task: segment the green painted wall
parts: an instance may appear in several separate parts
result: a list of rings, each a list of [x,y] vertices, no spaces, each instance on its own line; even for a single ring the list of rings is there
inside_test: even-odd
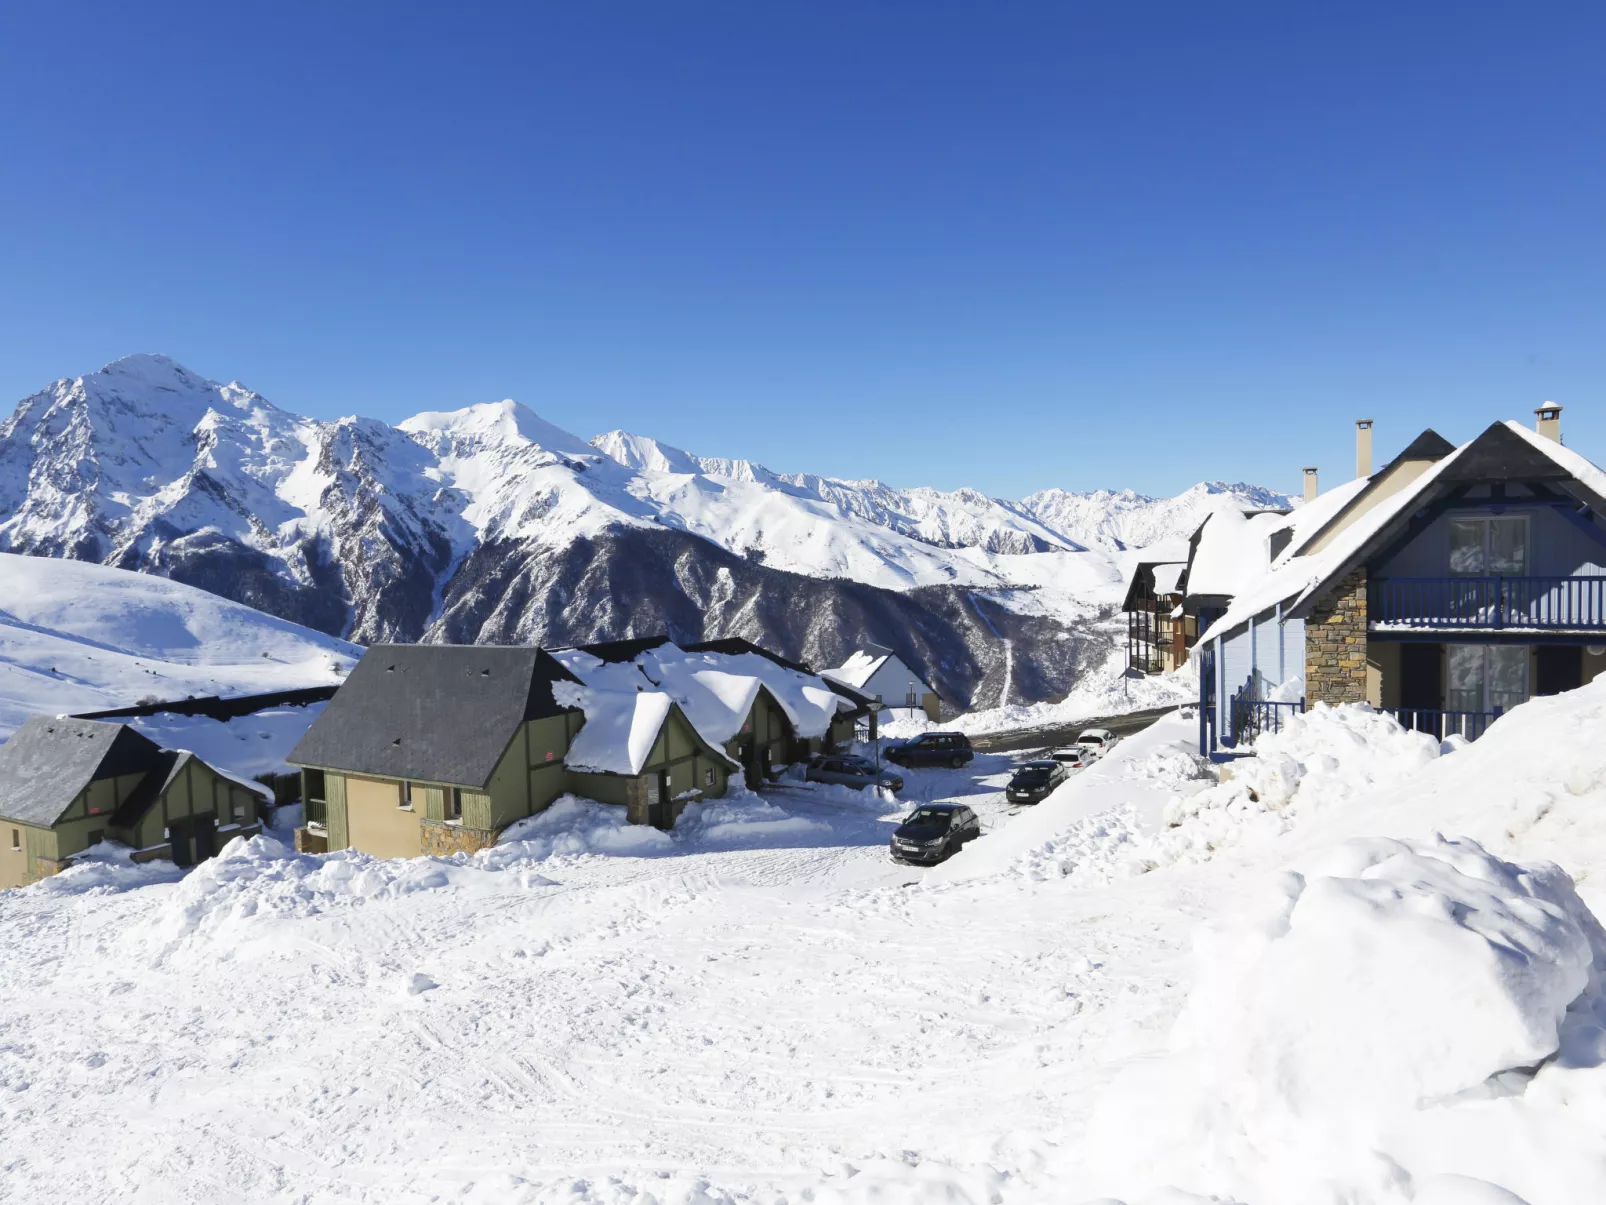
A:
[[[349,832],[345,775],[326,772],[325,790],[326,798],[326,821],[327,847],[330,851],[347,848],[349,844]]]

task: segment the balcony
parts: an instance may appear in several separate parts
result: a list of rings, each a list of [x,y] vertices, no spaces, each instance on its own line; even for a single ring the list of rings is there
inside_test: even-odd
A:
[[[1373,629],[1424,629],[1433,630],[1606,632],[1606,576],[1536,577],[1480,577],[1398,578],[1373,581],[1368,590],[1368,622]]]

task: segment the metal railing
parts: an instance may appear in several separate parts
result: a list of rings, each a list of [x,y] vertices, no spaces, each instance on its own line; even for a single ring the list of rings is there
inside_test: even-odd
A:
[[[1288,717],[1305,711],[1305,700],[1291,701],[1272,701],[1235,696],[1231,703],[1231,723],[1232,745],[1251,744],[1260,736],[1281,731]]]
[[[304,802],[304,808],[303,823],[327,826],[327,804],[325,800],[309,799]]]
[[[1606,575],[1557,577],[1462,577],[1382,579],[1369,584],[1368,621],[1375,624],[1430,628],[1606,630]]]
[[[1489,725],[1503,714],[1503,708],[1496,706],[1489,712],[1391,707],[1381,709],[1397,719],[1405,728],[1428,733],[1441,741],[1453,734],[1475,740],[1485,732]]]

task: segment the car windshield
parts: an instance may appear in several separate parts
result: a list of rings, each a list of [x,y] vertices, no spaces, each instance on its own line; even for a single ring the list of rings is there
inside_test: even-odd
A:
[[[909,815],[906,819],[905,824],[924,826],[946,827],[949,822],[950,812],[946,810],[927,808],[922,808]]]
[[[1046,767],[1026,767],[1016,771],[1013,779],[1018,783],[1038,783],[1046,781],[1050,775]]]
[[[860,757],[841,758],[840,767],[845,770],[859,772],[873,772],[874,768],[872,763],[867,759]]]

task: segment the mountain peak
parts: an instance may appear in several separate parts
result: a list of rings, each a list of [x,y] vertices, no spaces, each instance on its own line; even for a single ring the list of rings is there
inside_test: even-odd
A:
[[[457,410],[422,412],[397,424],[402,431],[430,443],[534,445],[554,453],[594,456],[596,451],[582,439],[546,421],[532,410],[511,398],[496,402],[474,404]]]
[[[161,388],[181,388],[186,389],[217,388],[216,384],[190,370],[170,357],[157,353],[134,353],[114,360],[104,366],[94,375],[135,381],[141,384]]]

